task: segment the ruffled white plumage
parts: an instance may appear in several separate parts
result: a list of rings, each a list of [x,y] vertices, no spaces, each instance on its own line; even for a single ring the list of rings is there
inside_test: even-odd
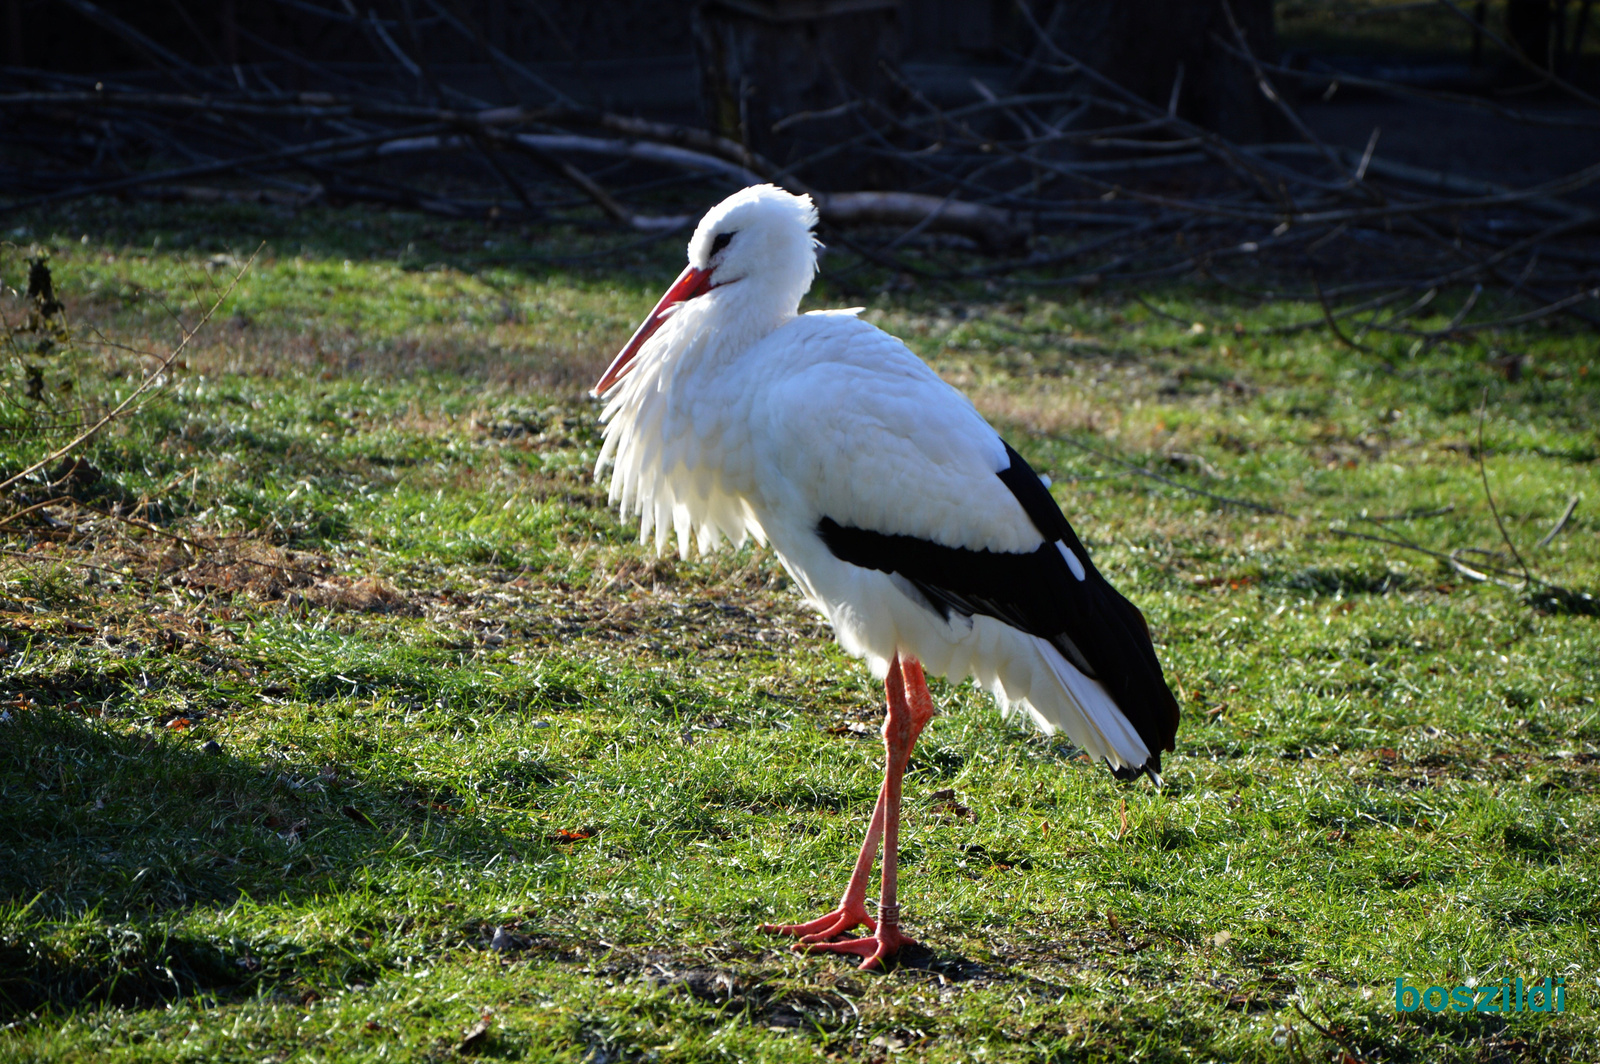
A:
[[[597,478],[609,467],[613,472],[608,496],[625,517],[638,517],[640,541],[663,553],[674,540],[680,556],[688,557],[692,546],[704,554],[716,549],[724,538],[738,547],[749,537],[764,543],[764,532],[748,501],[752,485],[749,463],[739,459],[738,405],[725,406],[714,376],[702,382],[708,368],[726,361],[727,338],[714,327],[708,305],[684,307],[646,344],[637,367],[613,393],[603,413],[604,444],[597,466]]]
[[[640,520],[640,539],[664,550],[673,537],[682,556],[751,538],[771,544],[810,602],[830,621],[844,650],[865,660],[880,679],[897,652],[918,657],[930,673],[978,682],[1010,713],[1025,713],[1047,732],[1062,730],[1088,753],[1117,767],[1143,765],[1152,753],[1100,683],[1077,670],[1051,643],[988,616],[940,615],[903,579],[843,562],[831,553],[816,533],[820,520],[972,550],[1031,552],[1043,538],[998,475],[1010,461],[998,436],[971,405],[898,340],[845,311],[792,316],[752,342],[736,328],[720,328],[716,292],[684,306],[644,347],[638,368],[621,383],[604,412],[606,440],[599,464],[613,466],[611,499]]]

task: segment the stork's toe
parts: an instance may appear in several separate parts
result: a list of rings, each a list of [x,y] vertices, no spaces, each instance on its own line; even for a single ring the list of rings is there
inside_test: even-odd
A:
[[[761,929],[765,932],[786,935],[799,938],[796,949],[808,944],[829,942],[862,925],[872,931],[876,931],[876,922],[867,914],[864,906],[846,904],[814,920],[797,924],[764,924]]]
[[[903,947],[918,944],[913,940],[900,933],[897,928],[879,925],[872,935],[825,942],[801,942],[795,947],[810,952],[825,952],[858,956],[864,958],[858,968],[864,970],[881,969],[883,962],[896,956]]]

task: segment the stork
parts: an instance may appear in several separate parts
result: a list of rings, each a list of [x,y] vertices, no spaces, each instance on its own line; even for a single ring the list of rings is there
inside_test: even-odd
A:
[[[838,907],[811,922],[765,926],[763,930],[798,937],[794,948],[860,956],[862,968],[876,968],[906,945],[897,900],[897,855],[902,776],[917,738],[934,714],[925,671],[989,687],[1003,711],[1027,713],[1046,734],[1059,730],[1122,779],[1159,772],[1161,750],[1172,750],[1179,714],[1140,611],[1106,582],[1042,480],[961,395],[896,338],[857,317],[861,308],[797,313],[817,269],[816,212],[810,198],[762,184],[734,193],[704,216],[688,245],[688,264],[593,388],[606,401],[597,479],[610,470],[610,498],[626,518],[638,516],[640,541],[683,555],[752,540],[771,546],[804,595],[829,620],[841,645],[886,684],[885,776],[863,845]],[[867,886],[881,841],[882,871],[877,920],[866,909]]]

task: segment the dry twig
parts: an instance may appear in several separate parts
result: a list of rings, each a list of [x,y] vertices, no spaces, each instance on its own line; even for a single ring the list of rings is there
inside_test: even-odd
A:
[[[60,460],[77,449],[119,418],[142,396],[164,380],[166,372],[186,349],[191,341],[210,320],[217,310],[231,295],[238,282],[253,264],[260,251],[259,246],[247,262],[235,273],[227,287],[205,312],[193,329],[185,329],[181,340],[153,370],[149,371],[139,385],[117,405],[67,443],[21,471],[0,483],[0,493],[43,468]]]

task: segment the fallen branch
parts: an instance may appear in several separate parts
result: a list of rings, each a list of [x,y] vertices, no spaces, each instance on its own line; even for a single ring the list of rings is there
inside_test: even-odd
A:
[[[1318,303],[1322,310],[1324,321],[1336,339],[1349,348],[1364,353],[1372,353],[1371,348],[1358,342],[1345,334],[1338,322],[1324,292],[1313,271],[1311,279]]]
[[[744,168],[714,156],[674,146],[645,141],[629,141],[572,134],[497,134],[492,127],[486,127],[481,135],[497,143],[515,143],[549,153],[576,153],[627,159],[666,166],[695,173],[720,175],[736,181],[741,185],[759,183],[762,178]],[[383,142],[370,149],[370,158],[382,158],[425,152],[458,151],[472,146],[470,136],[462,134],[432,134],[420,136],[398,137]]]
[[[49,506],[56,505],[71,501],[71,496],[58,496],[29,506],[0,518],[0,526],[6,525],[29,514],[43,509]]]
[[[1015,253],[1025,249],[1030,235],[1027,225],[1009,212],[992,207],[952,199],[906,192],[815,193],[820,217],[825,224],[846,228],[854,226],[920,226],[923,230],[959,233],[972,239],[986,251],[993,253]]]
[[[344,150],[377,145],[397,138],[392,132],[334,138],[239,158],[132,176],[91,186],[74,188],[39,196],[0,207],[0,214],[18,211],[50,203],[119,191],[149,184],[163,184],[195,177],[234,172],[247,168],[289,162],[320,155],[328,155]],[[427,130],[411,130],[409,135],[416,136]]]

